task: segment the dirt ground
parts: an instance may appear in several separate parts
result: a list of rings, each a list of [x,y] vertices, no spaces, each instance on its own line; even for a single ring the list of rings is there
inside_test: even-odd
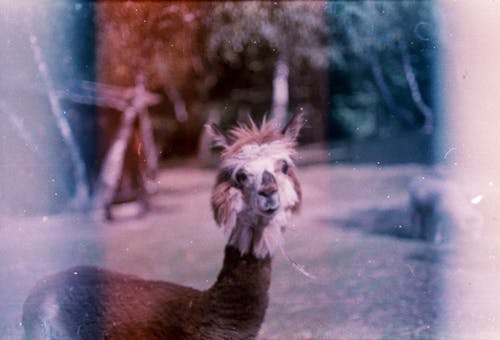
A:
[[[288,255],[316,278],[311,279],[298,272],[283,254],[277,254],[274,261],[269,306],[259,339],[430,339],[443,337],[444,306],[446,278],[459,270],[449,266],[450,256],[456,250],[450,246],[432,244],[409,238],[409,224],[406,187],[412,177],[425,174],[429,171],[421,166],[362,166],[321,164],[299,168],[304,194],[304,207],[287,232],[285,249]],[[0,298],[2,302],[0,321],[0,339],[20,339],[22,332],[20,322],[22,304],[30,288],[42,276],[78,264],[92,264],[139,275],[146,278],[167,280],[201,289],[209,287],[216,277],[222,261],[224,238],[213,221],[209,205],[209,197],[215,174],[213,170],[176,166],[162,171],[159,178],[159,193],[153,197],[151,213],[139,219],[134,215],[134,205],[115,207],[116,221],[107,223],[83,216],[43,216],[18,219],[2,219],[0,227]]]

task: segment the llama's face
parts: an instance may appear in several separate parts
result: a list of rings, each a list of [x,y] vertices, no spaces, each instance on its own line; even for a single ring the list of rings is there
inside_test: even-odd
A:
[[[234,141],[224,136],[217,127],[211,126],[211,132],[220,146],[224,147],[222,166],[212,196],[212,205],[216,221],[229,237],[229,243],[238,247],[243,253],[252,252],[261,258],[272,254],[282,241],[282,233],[287,225],[290,214],[298,211],[301,201],[301,189],[295,173],[295,169],[292,158],[294,153],[295,140],[302,123],[300,115],[294,119],[283,132],[276,132],[270,123],[265,123],[259,130],[253,123],[250,128],[241,127],[231,131]]]
[[[300,202],[300,191],[293,167],[293,163],[288,149],[282,142],[276,141],[271,143],[257,144],[250,144],[243,146],[239,152],[224,162],[223,166],[229,173],[232,186],[241,192],[242,210],[245,210],[248,216],[252,216],[256,219],[268,220],[279,214],[297,209]]]

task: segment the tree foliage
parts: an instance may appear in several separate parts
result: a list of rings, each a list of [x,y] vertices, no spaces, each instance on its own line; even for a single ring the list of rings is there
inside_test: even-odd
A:
[[[188,4],[178,3],[171,4],[130,2],[122,3],[105,2],[97,5],[97,35],[98,39],[97,56],[99,74],[103,79],[123,85],[133,85],[137,73],[143,73],[148,81],[148,85],[153,88],[161,88],[165,82],[173,82],[179,85],[179,79],[174,74],[185,74],[192,56],[199,54],[194,48],[191,35],[196,27],[195,15]]]
[[[290,61],[293,67],[298,67],[304,63],[309,64],[314,67],[327,67],[327,57],[325,14],[326,4],[322,2],[312,2],[292,1],[290,2],[225,2],[215,3],[210,6],[209,13],[205,20],[205,24],[209,29],[206,52],[209,58],[220,57],[231,63],[238,63],[243,52],[254,53],[263,46],[270,49],[276,57],[282,57]]]
[[[291,78],[301,82],[301,73],[306,68],[326,70],[328,64],[327,27],[325,23],[325,2],[255,2],[168,3],[103,3],[98,5],[98,73],[105,82],[131,85],[137,72],[145,73],[150,88],[164,92],[167,102],[182,99],[187,104],[188,124],[201,125],[195,121],[203,121],[212,109],[220,110],[223,120],[233,121],[243,112],[251,111],[258,116],[268,112],[271,105],[272,80],[273,68],[278,58],[283,58],[290,63],[292,72]]]
[[[59,168],[65,167],[65,181],[70,181],[75,161],[61,137],[62,124],[54,124],[46,90],[57,96],[71,95],[89,80],[125,88],[135,86],[138,76],[144,76],[146,89],[161,94],[162,102],[151,109],[156,140],[165,156],[193,154],[202,143],[198,139],[207,120],[214,119],[227,126],[251,113],[256,120],[274,110],[278,65],[285,65],[281,84],[286,84],[280,112],[307,112],[309,121],[303,135],[307,141],[323,140],[327,124],[332,138],[386,136],[413,130],[432,131],[435,120],[433,81],[437,47],[437,31],[433,13],[433,1],[419,1],[280,1],[170,2],[107,2],[85,3],[59,2],[34,5],[3,6],[0,22],[7,38],[0,45],[4,50],[2,95],[0,99],[0,113],[5,119],[4,133],[14,136],[20,148],[29,152],[14,152],[11,156],[27,165],[32,153],[37,154],[31,161],[35,164],[54,155],[67,161],[57,163]],[[63,111],[79,146],[89,177],[96,178],[100,157],[96,140],[99,134],[99,145],[111,144],[123,113],[118,110],[96,110],[87,103],[72,102],[65,97]],[[53,86],[45,86],[37,68],[43,63],[34,61],[29,36],[36,36]],[[56,182],[57,199],[63,201],[76,189]]]
[[[150,88],[165,93],[165,107],[159,121],[161,126],[169,126],[168,131],[182,130],[184,136],[188,125],[195,135],[211,112],[218,112],[223,122],[230,124],[250,113],[261,115],[269,112],[272,102],[272,83],[277,61],[283,58],[290,66],[290,111],[306,108],[313,117],[321,117],[321,112],[328,110],[321,102],[330,101],[329,116],[333,126],[344,135],[357,137],[393,134],[400,130],[421,128],[432,124],[432,80],[437,41],[432,1],[357,1],[347,2],[295,1],[265,2],[249,1],[245,2],[169,3],[103,3],[98,5],[98,70],[102,78],[112,83],[131,84],[138,71],[145,74]],[[188,117],[186,126],[179,124],[179,110],[184,108]],[[329,67],[329,85],[323,76]],[[323,88],[330,91],[323,96]]]
[[[332,60],[331,80],[332,118],[347,134],[356,136],[385,135],[394,133],[402,129],[412,129],[423,127],[429,132],[432,122],[430,106],[434,100],[431,93],[434,61],[436,57],[437,47],[436,26],[433,16],[433,3],[429,1],[358,1],[352,2],[330,3],[328,10],[331,21]]]

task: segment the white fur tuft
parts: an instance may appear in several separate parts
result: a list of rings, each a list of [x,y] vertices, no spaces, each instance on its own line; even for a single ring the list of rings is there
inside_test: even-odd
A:
[[[254,254],[257,258],[264,258],[267,256],[273,256],[278,249],[283,245],[284,241],[283,234],[283,230],[286,226],[287,220],[285,217],[285,212],[280,213],[282,214],[277,215],[273,221],[267,226],[265,228],[260,239],[254,246],[253,250]]]
[[[277,175],[276,178],[278,185],[281,202],[283,207],[288,208],[293,206],[298,203],[299,199],[298,193],[296,192],[294,187],[292,183],[287,176],[283,175]]]
[[[243,201],[241,192],[235,188],[229,188],[229,192],[231,204],[231,208],[229,213],[225,221],[221,225],[224,235],[229,238],[236,224],[238,215],[243,208]]]
[[[224,160],[223,165],[224,168],[240,169],[240,168],[248,166],[249,163],[253,163],[260,160],[284,160],[291,164],[292,164],[292,157],[294,152],[290,147],[289,142],[280,140],[264,144],[249,144],[242,147],[240,151],[230,158]]]
[[[275,253],[284,243],[283,232],[288,222],[290,214],[288,211],[280,210],[277,214],[265,223],[253,221],[244,216],[248,212],[242,212],[238,219],[237,226],[233,229],[228,241],[229,244],[239,249],[242,254],[250,253],[251,252],[258,258],[264,258],[268,256],[273,256]]]

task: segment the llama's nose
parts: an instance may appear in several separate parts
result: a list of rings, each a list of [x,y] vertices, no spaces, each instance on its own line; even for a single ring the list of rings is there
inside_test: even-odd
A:
[[[262,182],[258,192],[261,209],[262,209],[268,213],[273,213],[278,209],[280,205],[280,201],[278,195],[277,183],[275,178],[269,171],[265,171],[262,178]]]
[[[262,179],[261,186],[258,192],[259,195],[268,198],[272,197],[277,191],[277,183],[275,178],[273,174],[266,170],[263,174]]]
[[[277,193],[277,189],[274,187],[272,187],[268,186],[270,187],[265,187],[260,189],[258,192],[259,195],[264,197],[267,198],[271,198]]]

